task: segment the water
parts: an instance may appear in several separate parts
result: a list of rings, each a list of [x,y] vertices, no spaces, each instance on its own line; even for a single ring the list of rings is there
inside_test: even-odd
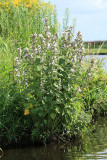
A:
[[[45,146],[41,146],[37,147],[36,146],[24,148],[20,148],[14,149],[4,150],[4,156],[0,159],[3,160],[107,160],[107,116],[103,117],[99,117],[97,121],[93,124],[95,124],[95,131],[89,134],[82,138],[71,142],[72,143],[67,144],[63,144],[57,145],[53,144]]]
[[[88,59],[93,57],[97,58],[101,60],[104,59],[103,64],[103,66],[107,72],[107,55],[93,55],[95,56],[91,55],[87,55],[86,58],[88,58]]]

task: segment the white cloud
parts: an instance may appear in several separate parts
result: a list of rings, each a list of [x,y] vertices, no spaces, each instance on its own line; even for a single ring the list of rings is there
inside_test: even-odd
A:
[[[107,7],[107,0],[105,3],[105,0],[88,0],[89,4],[96,8],[97,9],[106,9]]]

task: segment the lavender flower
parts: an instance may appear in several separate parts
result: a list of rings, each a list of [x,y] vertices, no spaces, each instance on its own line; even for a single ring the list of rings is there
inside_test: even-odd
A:
[[[34,58],[34,57],[37,52],[36,44],[37,42],[36,37],[37,39],[37,34],[35,32],[32,36],[32,46],[31,47],[32,53],[31,57]]]
[[[80,30],[77,34],[76,38],[74,43],[75,53],[77,56],[78,61],[81,62],[84,54],[85,50],[83,42],[83,38],[81,33]]]
[[[26,81],[25,83],[26,89],[28,87],[28,83]]]
[[[26,74],[24,70],[23,72],[23,76],[26,76]]]
[[[24,58],[27,59],[31,57],[29,53],[29,49],[26,47],[25,49],[24,47],[24,51],[25,53]]]
[[[20,48],[16,49],[19,51],[19,57],[21,60],[22,49]]]
[[[73,74],[75,70],[72,68],[70,70]]]
[[[20,53],[19,56],[15,58],[15,68],[16,74],[16,78],[20,77],[21,67],[21,62],[22,62],[21,58],[21,54]],[[21,49],[18,51],[21,53]]]
[[[75,88],[76,92],[81,92],[80,86],[77,86],[76,90]]]

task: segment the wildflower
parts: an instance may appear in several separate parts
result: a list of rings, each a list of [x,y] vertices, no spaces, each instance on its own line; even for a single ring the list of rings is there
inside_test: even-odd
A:
[[[29,109],[25,109],[24,111],[24,115],[29,115],[30,113]]]
[[[96,61],[95,57],[92,57],[91,61],[91,65],[92,65],[96,63]]]
[[[6,12],[10,11],[8,10],[10,9],[5,9]]]
[[[26,75],[24,70],[23,72],[23,76],[25,76]]]
[[[47,43],[47,49],[50,49],[50,43]]]
[[[54,59],[51,64],[54,65],[55,65]]]
[[[77,47],[77,43],[75,43],[75,47]]]
[[[37,48],[35,48],[34,51],[34,53],[37,53]]]
[[[22,49],[20,48],[16,49],[19,51],[19,57],[21,60],[21,57]]]
[[[38,45],[38,51],[40,54],[42,47],[41,49],[41,45]]]
[[[70,26],[67,32],[68,32],[67,40],[68,48],[70,48],[71,44],[71,39],[73,35],[72,32],[72,26]]]
[[[16,73],[18,70],[16,67],[15,69]]]
[[[48,31],[46,34],[47,38],[50,38],[51,37],[51,33]]]
[[[76,63],[77,59],[77,58],[76,54],[74,57],[73,55],[73,63]],[[71,61],[72,61],[72,60],[71,59]]]
[[[26,81],[25,83],[26,89],[28,87],[28,83]]]
[[[17,65],[20,65],[22,61],[23,60],[18,60],[17,63]]]
[[[75,90],[78,92],[82,91],[81,90],[79,85]]]
[[[26,48],[24,48],[24,50],[27,54],[29,51],[29,50],[26,46]]]
[[[44,38],[42,34],[39,34],[39,38],[42,38],[40,39]]]
[[[20,71],[18,71],[16,75],[16,77],[19,77],[20,75]]]
[[[84,88],[85,91],[88,89]]]
[[[35,33],[33,33],[32,38],[37,38],[37,34]]]
[[[43,82],[41,80],[40,86],[42,87],[43,86]]]
[[[26,5],[27,8],[31,8],[31,5],[27,4]]]
[[[30,102],[29,108],[33,108],[33,106]]]
[[[24,52],[25,52],[24,58],[26,59],[31,56],[29,54],[29,50],[26,46],[26,48],[24,48]]]
[[[77,56],[78,61],[81,62],[84,54],[85,50],[83,42],[83,38],[81,33],[80,30],[77,34],[74,44],[75,53]]]
[[[91,76],[91,73],[88,73],[88,76]]]
[[[67,38],[67,34],[65,30],[62,32],[62,39],[64,42]]]
[[[28,83],[26,78],[25,80],[25,85],[26,89],[28,87]]]
[[[31,55],[32,59],[37,52],[36,44],[37,40],[36,41],[37,35],[35,32],[32,36],[32,47],[31,45],[32,53]]]
[[[72,68],[69,70],[73,73],[74,73],[74,69]]]

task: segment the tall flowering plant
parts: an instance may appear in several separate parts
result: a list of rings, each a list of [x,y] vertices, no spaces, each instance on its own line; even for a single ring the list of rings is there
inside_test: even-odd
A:
[[[2,126],[6,126],[5,128],[1,127],[4,135],[10,135],[5,133],[8,133],[7,126],[10,128],[9,132],[13,137],[10,139],[11,136],[6,138],[10,140],[10,141],[14,139],[19,141],[19,140],[23,139],[23,132],[27,138],[31,136],[32,140],[36,141],[41,140],[45,142],[48,139],[54,139],[65,140],[70,138],[75,135],[80,135],[87,130],[89,122],[92,120],[92,115],[102,103],[105,104],[106,87],[106,82],[102,80],[101,74],[102,70],[101,67],[99,70],[99,61],[94,58],[86,63],[84,61],[84,55],[85,55],[83,39],[82,38],[82,34],[78,32],[75,40],[72,42],[73,33],[73,29],[71,26],[62,32],[61,38],[60,39],[57,32],[51,32],[52,26],[48,24],[50,24],[50,20],[46,17],[44,20],[43,32],[32,32],[33,34],[29,36],[29,44],[25,40],[23,43],[19,43],[20,45],[16,52],[14,47],[11,49],[13,61],[13,72],[9,70],[8,77],[9,85],[9,89],[5,90],[6,97],[1,96],[3,100],[1,104],[3,107],[2,116],[0,115]],[[13,123],[11,128],[11,123],[9,125],[8,120]],[[4,89],[4,87],[1,88],[1,94]],[[1,69],[6,69],[3,65]],[[7,121],[2,120],[1,116]],[[24,25],[24,26],[26,30],[26,25]],[[6,113],[6,116],[3,114]],[[7,132],[3,132],[4,130]]]
[[[77,116],[82,122],[83,117],[87,117],[90,115],[86,115],[82,109],[83,105],[82,97],[79,95],[82,89],[82,85],[80,81],[77,77],[77,70],[81,64],[81,69],[82,71],[82,67],[81,63],[84,55],[84,48],[83,43],[82,36],[80,32],[77,33],[77,37],[74,43],[71,41],[73,36],[72,27],[69,27],[67,31],[63,31],[61,40],[59,45],[58,35],[57,33],[53,34],[50,31],[49,23],[47,18],[45,18],[45,29],[43,34],[39,34],[33,33],[31,42],[32,44],[30,48],[25,48],[23,53],[22,62],[25,65],[22,65],[21,71],[23,75],[21,81],[20,85],[24,84],[22,91],[22,95],[26,93],[27,99],[26,103],[27,109],[25,106],[25,115],[30,114],[35,124],[32,132],[32,136],[34,139],[38,137],[41,129],[43,130],[43,134],[41,136],[43,139],[43,135],[47,137],[48,135],[60,132],[61,131],[69,131],[70,134],[73,133],[73,129],[70,129],[75,125],[73,124],[79,123]],[[80,122],[80,131],[83,126]],[[86,126],[89,121],[84,122]],[[32,104],[32,108],[29,107],[29,104]],[[17,68],[17,62],[16,66]],[[17,72],[16,75],[17,77]]]

